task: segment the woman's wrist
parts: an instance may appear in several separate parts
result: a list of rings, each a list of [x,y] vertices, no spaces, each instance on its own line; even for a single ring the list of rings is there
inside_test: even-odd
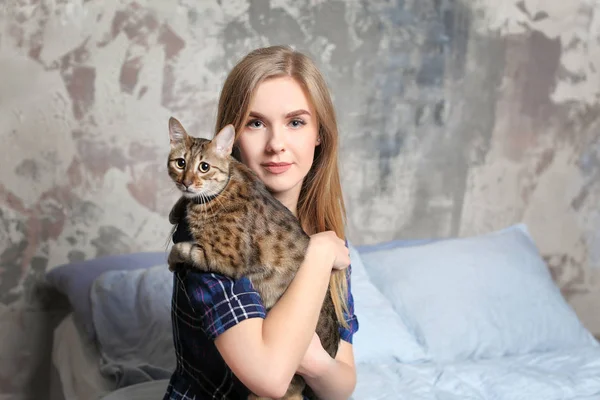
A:
[[[312,380],[313,379],[318,379],[323,376],[327,375],[330,370],[335,366],[336,360],[331,357],[324,349],[323,352],[319,354],[319,356],[315,357],[304,367],[302,371],[297,372],[306,379]]]
[[[307,249],[307,256],[309,253],[314,256],[318,259],[322,260],[326,260],[330,270],[335,260],[335,255],[331,248],[325,240],[320,240],[323,238],[316,236],[312,236],[309,242],[309,245]]]

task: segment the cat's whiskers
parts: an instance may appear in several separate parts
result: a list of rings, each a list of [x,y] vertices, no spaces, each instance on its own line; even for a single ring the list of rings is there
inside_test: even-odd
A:
[[[224,202],[223,204],[222,200],[226,200],[228,198],[221,198],[222,195],[226,195],[227,193],[224,191],[219,192],[221,193],[215,192],[211,192],[210,194],[211,196],[215,196],[214,198],[222,210],[223,209],[225,208]]]
[[[210,194],[208,193],[204,190],[203,192],[199,193],[200,201],[200,205],[203,213],[208,213],[206,212],[212,211],[212,208],[209,200]]]
[[[205,204],[208,210],[212,211],[216,211],[214,209],[214,202],[215,198],[210,198],[213,196],[212,192],[207,192],[205,195],[207,199],[209,199]]]
[[[213,195],[218,194],[218,196],[220,199],[221,200],[234,200],[235,198],[235,196],[231,193],[226,190],[221,190],[220,194],[216,192],[212,193]]]
[[[203,212],[206,213],[209,211],[206,200],[207,199],[204,193],[200,193],[201,202],[200,204]]]
[[[213,211],[210,199],[210,194],[206,193],[203,193],[202,196],[203,196],[203,200],[202,204],[204,208],[204,210],[207,214],[209,211]]]
[[[224,189],[219,192],[213,189],[214,190],[207,189],[205,193],[207,197],[211,197],[214,198],[210,201],[208,203],[209,206],[212,206],[212,200],[216,200],[222,205],[221,201],[224,200],[233,200],[233,196],[232,198]]]

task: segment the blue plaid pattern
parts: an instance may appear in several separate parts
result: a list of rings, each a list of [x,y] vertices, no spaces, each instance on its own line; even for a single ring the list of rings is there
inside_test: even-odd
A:
[[[214,339],[231,327],[248,318],[265,318],[266,312],[259,295],[252,286],[250,280],[246,278],[234,280],[218,274],[206,273],[188,269],[183,269],[174,273],[173,282],[172,308],[171,312],[174,344],[177,362],[176,369],[172,375],[163,400],[245,399],[250,392],[233,374],[222,358],[214,343]],[[350,288],[351,267],[347,269],[348,287],[348,303],[349,313],[345,315],[349,328],[340,327],[341,339],[351,343],[353,335],[358,329],[358,322],[354,312],[354,303]],[[191,240],[186,225],[180,224],[173,237],[174,242]]]

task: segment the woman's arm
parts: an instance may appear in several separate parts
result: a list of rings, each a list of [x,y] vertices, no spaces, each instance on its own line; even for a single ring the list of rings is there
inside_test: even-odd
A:
[[[327,352],[318,343],[319,349],[315,351],[316,357],[322,357],[322,360],[314,360],[314,368],[302,374],[307,384],[315,393],[320,398],[335,400],[337,399],[346,400],[351,396],[356,384],[356,372],[355,368],[352,344],[342,340],[335,359],[331,358]]]
[[[216,346],[224,360],[238,378],[255,394],[278,399],[284,395],[294,374],[307,349],[315,330],[323,300],[326,293],[332,268],[346,268],[350,262],[348,252],[343,240],[339,239],[333,232],[324,232],[312,236],[305,258],[296,276],[286,291],[264,319],[258,318],[247,319],[230,328],[215,339]]]
[[[320,398],[333,399],[348,399],[354,390],[356,383],[356,373],[352,343],[353,337],[359,327],[358,320],[354,312],[354,300],[351,289],[351,265],[346,270],[348,292],[347,302],[348,310],[343,314],[348,325],[339,327],[341,338],[340,344],[335,359],[331,358],[321,345],[321,341],[316,333],[301,363],[297,372],[304,377],[306,382]]]

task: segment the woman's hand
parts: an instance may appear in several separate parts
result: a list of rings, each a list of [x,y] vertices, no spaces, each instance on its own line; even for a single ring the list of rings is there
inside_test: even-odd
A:
[[[325,351],[317,334],[314,333],[310,344],[297,370],[298,374],[306,378],[316,378],[324,374],[331,365],[335,363],[335,360]]]
[[[310,236],[308,251],[317,251],[321,257],[329,257],[331,260],[331,266],[333,269],[340,270],[347,268],[350,264],[349,248],[345,246],[345,241],[341,239],[332,231],[325,231]]]

